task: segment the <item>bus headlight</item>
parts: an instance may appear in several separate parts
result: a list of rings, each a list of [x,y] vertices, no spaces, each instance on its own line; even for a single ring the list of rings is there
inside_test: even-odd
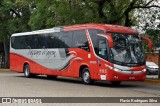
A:
[[[116,68],[112,69],[117,72],[123,71],[120,69]]]
[[[122,70],[108,65],[105,66],[108,67],[108,68],[117,72],[123,71]]]
[[[106,67],[112,70],[114,70],[114,67],[110,66],[105,64]]]
[[[141,70],[144,72],[146,72],[146,69]]]

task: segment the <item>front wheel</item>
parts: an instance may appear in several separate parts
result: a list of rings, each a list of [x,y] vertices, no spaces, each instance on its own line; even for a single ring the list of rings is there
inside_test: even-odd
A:
[[[88,68],[84,68],[82,72],[82,77],[81,75],[83,83],[87,85],[95,83],[94,82],[91,78],[90,73]]]

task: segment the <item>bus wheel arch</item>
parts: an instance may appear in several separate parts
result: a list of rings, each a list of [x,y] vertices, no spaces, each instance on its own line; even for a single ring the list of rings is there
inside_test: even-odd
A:
[[[79,77],[82,78],[82,73],[84,68],[88,68],[88,66],[86,65],[81,65],[79,71]]]
[[[94,82],[95,81],[91,79],[91,76],[90,71],[88,67],[89,66],[83,65],[80,67],[79,76],[81,78],[82,78],[83,83],[87,85],[93,84]]]
[[[28,61],[27,63],[26,61],[23,65],[23,69],[25,65],[29,65]]]

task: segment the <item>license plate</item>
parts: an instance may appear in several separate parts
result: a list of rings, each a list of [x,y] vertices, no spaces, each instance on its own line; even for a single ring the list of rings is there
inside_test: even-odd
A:
[[[101,79],[102,80],[106,80],[106,75],[100,75]]]
[[[135,79],[135,77],[129,77],[129,79]]]

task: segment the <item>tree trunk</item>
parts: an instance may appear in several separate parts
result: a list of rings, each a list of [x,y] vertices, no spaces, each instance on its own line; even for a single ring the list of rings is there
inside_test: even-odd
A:
[[[7,36],[5,36],[3,37],[4,51],[4,57],[5,55],[4,62],[4,68],[9,68],[9,40]]]
[[[98,13],[100,18],[106,18],[106,17],[103,11],[103,8],[106,1],[104,0],[100,0],[98,4],[99,5],[98,8]]]

